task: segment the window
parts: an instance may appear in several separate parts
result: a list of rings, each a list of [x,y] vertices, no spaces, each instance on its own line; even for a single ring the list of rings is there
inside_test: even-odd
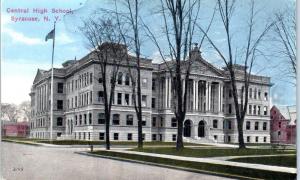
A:
[[[218,136],[216,135],[214,135],[214,140],[217,140],[218,138]]]
[[[255,130],[258,130],[259,128],[259,122],[255,122]]]
[[[255,138],[255,142],[258,142],[259,138],[257,135]]]
[[[79,125],[83,124],[82,123],[82,115],[79,115]]]
[[[145,139],[145,134],[143,132],[142,137],[143,142]]]
[[[90,140],[90,132],[88,132],[88,140]]]
[[[252,88],[250,88],[249,91],[249,97],[251,100],[252,96]]]
[[[263,130],[267,130],[267,122],[264,122],[263,125]]]
[[[281,131],[278,131],[278,136],[282,135],[281,134]]]
[[[279,122],[278,125],[279,128],[281,128],[281,122]]]
[[[119,133],[114,133],[114,140],[118,140],[119,138]]]
[[[250,140],[250,136],[247,136],[247,141],[249,144]]]
[[[120,85],[122,85],[122,82],[123,74],[124,73],[120,72],[119,71],[117,79],[117,83]]]
[[[228,136],[227,139],[230,144],[231,141],[231,136]]]
[[[125,94],[125,101],[126,105],[129,105],[129,94]]]
[[[177,121],[175,117],[174,116],[171,120],[171,127],[177,127]]]
[[[113,114],[113,125],[119,125],[120,121],[120,115],[118,114]]]
[[[64,84],[62,83],[57,83],[57,93],[63,93],[63,88]]]
[[[249,112],[247,113],[252,114],[252,105],[249,105]]]
[[[160,123],[161,126],[159,127],[163,127],[164,123],[164,119],[162,117],[160,122],[161,124]]]
[[[230,88],[228,92],[230,94],[228,95],[230,99],[232,96],[232,90]]]
[[[58,132],[57,135],[57,137],[61,137],[62,133],[60,132]]]
[[[264,140],[262,141],[266,142],[267,141],[267,137],[264,137]]]
[[[84,124],[87,124],[87,114],[84,114]]]
[[[231,114],[232,112],[232,105],[230,104],[228,104],[228,113]]]
[[[104,78],[100,77],[99,76],[98,83],[103,83],[103,79]]]
[[[152,126],[155,127],[156,125],[156,117],[152,117]]]
[[[146,95],[142,95],[142,107],[146,107],[147,105],[147,96]]]
[[[261,99],[261,92],[262,91],[258,90],[258,98]]]
[[[133,115],[127,115],[126,120],[126,125],[133,125]]]
[[[228,129],[231,129],[232,128],[231,123],[231,121],[230,120],[226,121],[228,122]],[[229,137],[230,137],[230,136],[229,135]]]
[[[122,93],[118,93],[117,96],[118,96],[117,99],[117,103],[118,105],[122,105]]]
[[[90,73],[90,84],[94,83],[93,82],[93,73]]]
[[[152,134],[152,140],[155,141],[157,140],[157,135],[156,134]]]
[[[147,87],[147,78],[143,78],[142,81],[142,87]]]
[[[261,108],[262,107],[258,106],[258,115],[261,115]]]
[[[132,140],[132,133],[128,133],[127,136],[127,140]]]
[[[246,121],[246,130],[250,130],[251,128],[251,122],[250,121]]]
[[[172,134],[172,141],[176,141],[176,134]]]
[[[84,141],[86,138],[86,134],[87,133],[83,132],[83,137]]]
[[[155,89],[156,84],[156,80],[154,79],[152,79],[152,90],[155,91],[156,87]]]
[[[155,108],[156,104],[156,99],[154,98],[152,98],[151,107],[154,108]]]
[[[254,105],[253,108],[253,114],[256,115],[256,105]]]
[[[105,124],[105,114],[103,113],[98,113],[98,124]]]
[[[267,108],[268,107],[264,106],[264,115],[265,115],[269,114],[267,112]]]
[[[58,117],[57,120],[57,126],[62,126],[63,124],[63,118],[62,117]]]
[[[142,116],[142,126],[146,126],[146,117],[144,116]]]
[[[103,103],[104,103],[104,92],[102,91],[98,91],[98,102]]]
[[[218,128],[218,120],[213,120],[213,128]]]
[[[105,138],[105,133],[101,132],[99,134],[99,140],[104,140]]]
[[[75,107],[77,107],[77,96],[75,96]]]
[[[63,110],[63,100],[57,100],[57,110]]]
[[[266,91],[264,95],[264,100],[268,100],[268,93]]]
[[[75,115],[75,124],[76,126],[78,122],[77,121],[77,115]]]
[[[128,73],[127,73],[125,77],[125,85],[129,86],[130,84],[130,77]]]
[[[255,87],[254,92],[254,99],[257,99],[257,89]]]
[[[89,113],[89,124],[92,124],[92,113]]]

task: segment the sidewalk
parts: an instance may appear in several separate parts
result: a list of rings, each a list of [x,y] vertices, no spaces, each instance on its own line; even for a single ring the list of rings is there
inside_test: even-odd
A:
[[[116,152],[130,154],[142,155],[146,156],[164,158],[178,160],[194,162],[198,162],[215,164],[232,166],[237,167],[241,167],[253,169],[264,170],[272,171],[277,172],[289,173],[296,174],[296,168],[283,167],[279,166],[274,166],[258,164],[245,163],[239,162],[234,162],[216,159],[210,158],[200,158],[190,157],[178,156],[162,154],[149,153],[133,151],[117,150],[113,149],[109,151]],[[247,156],[242,156],[245,157]]]

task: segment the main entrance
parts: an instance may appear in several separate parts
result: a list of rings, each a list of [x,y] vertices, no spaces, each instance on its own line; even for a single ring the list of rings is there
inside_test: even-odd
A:
[[[191,137],[191,132],[192,124],[191,120],[186,120],[184,123],[184,129],[183,136],[186,137]]]
[[[205,123],[203,120],[199,122],[198,129],[198,137],[205,137]]]

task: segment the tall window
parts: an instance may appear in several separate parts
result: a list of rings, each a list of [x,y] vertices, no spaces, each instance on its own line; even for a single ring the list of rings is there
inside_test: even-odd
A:
[[[120,115],[118,114],[113,114],[113,125],[119,125],[120,121]]]
[[[251,100],[252,96],[252,88],[250,88],[249,91],[249,97]]]
[[[156,87],[155,88],[156,84],[156,80],[154,79],[152,79],[152,90],[155,91]]]
[[[126,105],[129,105],[129,94],[125,94],[125,101]]]
[[[232,125],[230,120],[227,121],[228,125],[228,129],[232,129]]]
[[[266,91],[264,95],[264,100],[268,100],[268,93]]]
[[[128,73],[127,73],[125,77],[125,85],[129,86],[130,84],[130,77]]]
[[[76,126],[78,124],[77,119],[78,121],[77,116],[78,115],[75,115],[75,124]]]
[[[251,122],[250,121],[246,121],[246,130],[250,130],[251,126]]]
[[[156,117],[152,117],[152,127],[156,127]]]
[[[118,105],[122,105],[122,93],[117,93],[117,103]]]
[[[84,124],[87,124],[87,114],[84,114]]]
[[[126,118],[126,125],[133,125],[133,115],[127,115]]]
[[[90,84],[94,83],[93,82],[93,73],[90,73]]]
[[[254,99],[257,99],[257,89],[255,87],[254,92]]]
[[[269,114],[267,112],[267,108],[268,107],[264,106],[264,115],[265,115]]]
[[[252,114],[252,105],[249,105],[249,112],[247,113]]]
[[[57,100],[57,110],[63,110],[63,100]]]
[[[98,124],[105,124],[105,114],[103,113],[98,113]]]
[[[261,108],[262,107],[258,106],[258,115],[261,115]]]
[[[105,138],[105,133],[101,132],[99,134],[99,140],[104,140]]]
[[[147,83],[148,79],[147,78],[143,78],[142,81],[142,87],[147,87]]]
[[[231,114],[232,112],[232,105],[230,104],[228,104],[228,113]]]
[[[267,130],[267,122],[264,122],[263,125],[263,130]]]
[[[62,117],[58,117],[57,120],[57,126],[62,126],[63,124],[63,118]]]
[[[144,116],[142,116],[142,126],[146,126],[146,117]]]
[[[127,136],[127,140],[132,140],[132,133],[128,133]]]
[[[171,120],[171,127],[177,127],[177,122],[176,118],[173,117]]]
[[[256,115],[256,105],[253,105],[253,114]]]
[[[218,128],[218,120],[213,120],[213,128]]]
[[[154,98],[152,98],[151,107],[154,108],[156,107],[156,99]]]
[[[59,82],[58,84],[57,82],[57,93],[63,93],[63,88],[64,84]]]
[[[102,91],[98,91],[98,102],[103,103],[104,103],[104,92]]]
[[[92,113],[89,113],[89,124],[92,124]]]
[[[114,133],[114,140],[119,140],[119,133]]]
[[[255,130],[258,130],[259,128],[259,122],[255,122]]]
[[[147,96],[146,95],[142,95],[142,107],[146,107],[147,105]]]
[[[122,85],[122,83],[123,73],[121,72],[118,73],[117,83],[120,85]]]

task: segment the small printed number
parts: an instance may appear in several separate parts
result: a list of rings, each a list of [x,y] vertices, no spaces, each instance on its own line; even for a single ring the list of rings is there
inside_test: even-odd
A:
[[[13,171],[23,171],[23,170],[22,166],[21,168],[13,168]]]

